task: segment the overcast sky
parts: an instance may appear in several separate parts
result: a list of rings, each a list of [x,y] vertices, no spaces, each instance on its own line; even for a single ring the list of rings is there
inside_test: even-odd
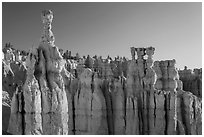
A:
[[[177,59],[177,68],[182,68],[186,65],[190,68],[202,67],[202,4],[201,3],[137,3],[139,2],[131,3],[22,3],[2,3],[2,40],[3,47],[7,42],[11,42],[16,49],[30,49],[33,45],[37,47],[39,43],[43,30],[43,25],[41,19],[41,11],[44,9],[51,9],[54,14],[54,19],[52,25],[52,30],[55,36],[55,45],[65,50],[71,50],[73,55],[77,52],[81,55],[101,55],[105,58],[108,54],[112,57],[119,55],[131,58],[130,49],[131,46],[138,47],[145,47],[152,46],[156,48],[154,60]]]

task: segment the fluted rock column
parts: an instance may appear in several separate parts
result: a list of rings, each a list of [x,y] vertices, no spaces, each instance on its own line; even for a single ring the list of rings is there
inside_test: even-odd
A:
[[[162,90],[163,86],[162,81],[162,72],[160,66],[160,61],[155,61],[154,64],[153,69],[155,70],[157,77],[156,83],[155,84],[155,88],[158,90]]]
[[[38,82],[34,75],[35,68],[35,64],[38,56],[37,51],[36,49],[32,49],[32,51],[30,52],[26,61],[27,71],[27,78],[24,84],[23,89],[24,103],[25,103],[24,107],[25,115],[24,113],[25,121],[25,129],[23,129],[25,134],[27,135],[38,134],[42,134],[42,120],[41,113],[42,109],[41,104],[41,93]]]
[[[143,78],[145,74],[144,75],[145,63],[144,57],[145,55],[145,50],[147,49],[143,48],[136,48],[137,56],[138,57],[137,60],[139,71],[139,77],[142,78]]]
[[[97,73],[94,73],[93,82],[92,100],[91,117],[91,133],[95,135],[108,135],[108,125],[107,114],[107,110],[106,101],[104,95],[102,91],[102,83],[103,83],[102,79],[100,79]]]
[[[181,123],[183,124],[183,130],[185,130],[185,134],[190,135],[201,135],[202,133],[202,100],[194,95],[190,92],[183,92],[183,94],[181,96],[181,107],[182,105],[181,111],[182,119]]]
[[[44,26],[44,32],[38,50],[38,52],[42,52],[43,55],[45,60],[45,65],[46,77],[47,85],[49,89],[46,94],[49,96],[45,96],[45,100],[42,101],[45,102],[51,102],[51,105],[48,111],[45,115],[48,113],[51,113],[49,118],[47,115],[43,120],[46,124],[49,121],[50,121],[50,130],[49,134],[68,134],[68,103],[66,95],[65,87],[61,72],[63,70],[65,62],[60,54],[58,49],[54,44],[54,36],[51,30],[51,25],[53,17],[53,13],[49,10],[46,10],[42,12],[42,19]],[[48,94],[51,94],[51,99],[50,97]],[[45,126],[44,128],[46,128],[46,125]]]
[[[169,97],[169,101],[168,99],[169,104],[168,119],[168,123],[167,132],[169,135],[172,134],[176,134],[177,122],[177,90],[176,92],[177,87],[177,83],[176,79],[178,79],[178,72],[175,67],[176,62],[174,58],[173,60],[168,60],[168,69],[167,67],[168,75],[168,86],[167,91],[170,91],[168,95]]]
[[[112,98],[111,94],[112,90],[113,78],[113,73],[111,69],[110,64],[108,59],[105,59],[107,60],[103,63],[102,70],[102,77],[103,81],[102,88],[103,94],[105,98],[106,104],[107,113],[108,127],[108,131],[110,135],[114,134],[114,130],[113,113]]]
[[[54,44],[54,37],[51,30],[51,25],[53,14],[51,10],[46,10],[42,12],[42,18],[44,26],[44,32],[39,46],[37,49],[33,48],[31,50],[26,61],[27,71],[27,77],[22,89],[23,95],[21,99],[23,103],[22,104],[22,113],[21,111],[22,119],[22,134],[68,134],[68,105],[65,88],[64,81],[62,77],[61,73],[64,68],[64,61],[57,48]]]
[[[169,91],[176,91],[177,87],[177,81],[175,80],[179,79],[178,72],[176,68],[175,67],[176,62],[175,59],[167,61],[169,62],[168,67],[168,76],[169,86],[168,87]]]
[[[41,49],[40,53],[39,57],[40,57],[39,65],[37,71],[38,69],[38,73],[36,70],[37,75],[36,75],[39,81],[40,85],[41,94],[42,100],[41,99],[42,103],[42,106],[41,104],[42,110],[42,122],[43,134],[50,135],[48,134],[52,134],[51,127],[51,114],[52,98],[52,94],[51,90],[48,86],[48,83],[46,75],[46,66],[45,68],[46,64],[45,61],[46,61],[42,51]]]
[[[94,135],[101,134],[108,134],[108,130],[106,106],[106,101],[103,95],[101,87],[102,85],[102,80],[97,77],[99,76],[95,73],[94,75],[90,68],[87,68],[81,73],[80,78],[80,83],[79,88],[74,98],[75,114],[75,134],[79,134],[77,135],[83,134],[81,135],[86,134],[90,135],[90,134]]]
[[[138,110],[139,112],[138,108],[138,104],[137,97],[127,97],[126,100],[126,116],[125,114],[126,123],[125,134],[128,135],[139,135],[140,133],[140,126],[139,128],[140,125],[139,117],[140,119],[139,115]]]
[[[142,110],[143,118],[143,134],[149,134],[150,130],[149,124],[152,119],[151,117],[152,115],[150,113],[152,109],[150,106],[150,101],[154,95],[155,86],[156,78],[156,74],[153,68],[153,56],[155,49],[156,48],[150,47],[149,47],[145,50],[148,57],[146,61],[145,75],[143,79],[142,79],[144,83],[144,88],[142,92],[141,93],[141,100],[143,108]]]
[[[166,59],[165,61],[161,61],[160,63],[160,67],[162,72],[162,88],[163,86],[162,90],[168,91],[168,70],[167,69],[168,65],[168,61]]]
[[[89,68],[85,68],[79,77],[79,86],[77,92],[74,97],[75,115],[75,134],[79,135],[82,134],[91,134],[90,131],[90,122],[91,116],[92,92],[91,86],[92,78],[93,73],[92,72]]]
[[[137,97],[139,93],[136,93],[136,89],[139,84],[139,81],[138,68],[136,63],[135,60],[131,60],[130,64],[128,65],[128,69],[126,82],[125,87],[126,94],[125,103],[125,134],[128,135],[139,135],[139,127],[140,125],[138,109],[138,101]]]
[[[155,91],[154,94],[150,94],[149,112],[149,134],[152,135],[164,135],[165,133],[166,128],[164,127],[166,127],[166,123],[165,114],[166,114],[165,109],[165,92],[159,91]]]
[[[123,89],[123,85],[124,79],[122,79],[119,75],[119,79],[115,79],[114,82],[114,90],[112,92],[112,97],[113,113],[114,130],[114,134],[117,135],[124,135],[125,133],[125,118],[124,120],[125,116],[125,94]]]
[[[23,96],[21,91],[17,90],[16,91],[13,95],[11,105],[11,112],[10,116],[9,123],[7,131],[9,133],[17,135],[22,135],[24,131],[23,130],[24,123],[23,119],[24,119],[21,113],[22,111],[22,96]]]
[[[126,94],[125,103],[125,121],[126,119],[125,134],[128,135],[133,135],[135,134],[139,135],[140,133],[139,134],[140,128],[139,130],[140,123],[139,118],[138,105],[138,101],[137,97],[139,96],[140,87],[139,70],[138,65],[134,59],[134,56],[128,65],[128,69],[126,82],[125,87]],[[134,55],[133,51],[136,51],[131,48],[131,53]]]
[[[145,86],[145,89],[148,90],[154,91],[155,87],[154,86],[156,82],[157,76],[156,78],[156,74],[153,68],[152,69],[153,65],[153,61],[154,62],[152,57],[154,53],[155,48],[151,47],[147,47],[149,48],[146,48],[146,53],[148,56],[147,61],[146,59],[146,64],[145,77],[143,78]]]
[[[135,61],[133,60],[131,60],[128,66],[128,70],[126,82],[127,96],[131,96],[132,97],[137,95],[139,93],[136,93],[137,88],[139,88],[139,84],[140,84],[139,80],[138,76],[139,78],[138,71],[138,67]]]
[[[74,95],[76,92],[78,84],[78,79],[76,78],[74,78],[74,76],[64,68],[61,73],[64,81],[66,94],[68,103],[68,112],[69,118],[68,123],[69,131],[69,135],[73,135],[74,133],[74,117],[73,119],[74,111]]]
[[[136,61],[137,61],[138,71],[138,76],[135,77],[139,82],[136,87],[137,100],[139,116],[140,130],[140,134],[144,134],[144,130],[147,126],[146,121],[147,123],[146,119],[146,115],[144,110],[143,112],[143,108],[146,108],[146,96],[147,98],[144,88],[144,84],[143,80],[145,75],[145,61],[144,56],[146,55],[145,50],[147,49],[143,48],[136,48],[137,55],[138,57]]]

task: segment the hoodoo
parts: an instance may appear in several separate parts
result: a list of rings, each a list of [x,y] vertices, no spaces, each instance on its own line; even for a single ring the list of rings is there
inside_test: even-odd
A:
[[[42,19],[44,27],[44,30],[40,44],[38,48],[34,48],[30,50],[28,57],[26,60],[27,71],[27,75],[26,80],[21,90],[18,94],[14,93],[14,98],[12,104],[16,104],[16,105],[11,107],[15,107],[16,111],[11,112],[11,116],[9,124],[8,132],[12,134],[68,134],[68,103],[65,89],[65,85],[61,74],[64,66],[64,61],[57,48],[54,44],[54,36],[51,30],[51,25],[53,17],[53,14],[51,10],[46,10],[42,12]],[[17,120],[21,123],[16,123],[13,118],[17,117],[18,114],[21,118]],[[21,92],[21,98],[17,97]],[[17,105],[22,107],[17,109]],[[20,131],[17,129],[21,128]],[[21,124],[21,126],[17,125]]]
[[[117,56],[114,61],[109,55],[106,60],[101,57],[94,56],[80,57],[78,53],[75,57],[71,55],[71,51],[63,53],[62,48],[59,53],[58,47],[54,45],[55,39],[51,29],[51,25],[53,18],[53,12],[50,10],[44,10],[41,15],[43,24],[43,33],[38,48],[33,48],[27,53],[20,55],[20,51],[16,52],[16,61],[14,58],[11,48],[7,47],[4,54],[3,63],[3,80],[4,106],[10,107],[10,117],[9,124],[3,127],[8,133],[18,135],[65,135],[70,134],[75,135],[83,135],[87,134],[98,135],[102,135],[107,134],[116,135],[198,135],[202,134],[202,114],[201,83],[202,79],[200,70],[195,69],[193,74],[186,69],[182,71],[178,71],[176,67],[176,59],[168,60],[154,61],[153,56],[156,52],[155,47],[131,47],[130,52],[132,56],[131,60]],[[12,102],[8,97],[12,97]]]

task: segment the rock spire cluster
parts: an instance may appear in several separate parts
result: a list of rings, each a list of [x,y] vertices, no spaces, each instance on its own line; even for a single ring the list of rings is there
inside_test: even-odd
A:
[[[25,74],[23,78],[13,83],[22,83],[14,88],[12,95],[10,118],[7,132],[12,134],[27,135],[99,135],[103,135],[107,134],[112,135],[193,135],[202,134],[202,99],[183,89],[182,83],[175,65],[177,61],[174,59],[170,60],[154,61],[153,56],[156,52],[154,47],[139,48],[131,47],[130,52],[132,59],[128,60],[124,58],[116,57],[114,61],[108,56],[106,60],[96,56],[93,58],[89,56],[81,58],[78,54],[75,63],[69,53],[64,54],[54,43],[55,38],[51,30],[51,25],[53,18],[53,12],[50,10],[44,10],[41,15],[44,27],[43,33],[38,48],[32,48],[26,56],[26,61],[21,61],[17,64],[24,64],[25,69],[21,70],[16,67],[19,71],[12,71],[12,68],[4,67],[6,75],[2,78],[5,82],[16,77],[19,73]],[[12,90],[4,85],[4,90]]]

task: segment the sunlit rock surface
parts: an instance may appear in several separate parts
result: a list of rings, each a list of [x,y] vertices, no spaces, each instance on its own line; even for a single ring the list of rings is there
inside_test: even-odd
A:
[[[42,18],[44,25],[44,31],[41,42],[38,48],[32,48],[29,53],[28,57],[26,60],[27,73],[26,80],[21,90],[22,91],[16,91],[21,93],[21,98],[19,99],[17,95],[18,93],[14,95],[13,103],[17,106],[12,106],[11,116],[9,124],[8,132],[14,134],[29,134],[33,135],[40,134],[68,134],[68,103],[66,95],[65,87],[61,72],[64,66],[64,61],[57,48],[54,44],[54,37],[51,31],[51,24],[53,16],[52,12],[50,10],[46,10],[42,12]],[[20,124],[22,126],[15,127]],[[18,121],[13,119],[17,119],[19,117]],[[14,110],[18,108],[18,110]]]
[[[11,99],[9,96],[8,92],[4,91],[2,91],[2,117],[3,115],[2,120],[2,131],[6,132],[7,131],[9,118],[10,113]]]
[[[23,63],[11,62],[13,63],[6,63],[3,59],[2,64],[2,68],[3,66],[2,71],[3,71],[2,76],[2,90],[6,91],[10,94],[9,95],[11,99],[15,90],[18,86],[23,85],[24,82],[25,84],[26,76],[26,68]]]
[[[132,58],[130,61],[125,58],[116,57],[114,61],[109,56],[105,59],[96,56],[94,57],[89,56],[81,58],[78,54],[74,57],[71,56],[71,51],[66,51],[63,55],[63,50],[59,49],[54,43],[55,38],[51,30],[51,25],[53,17],[53,13],[49,10],[45,10],[42,14],[44,29],[39,46],[31,48],[29,52],[26,56],[20,55],[17,51],[14,55],[11,50],[7,46],[3,63],[3,80],[2,78],[3,96],[3,119],[7,119],[7,122],[3,121],[2,125],[4,133],[8,133],[18,135],[86,135],[202,135],[202,103],[200,85],[198,79],[202,81],[201,74],[201,70],[195,70],[194,73],[187,73],[186,70],[182,71],[178,71],[176,67],[176,59],[168,60],[154,61],[153,55],[157,53],[155,47],[142,47],[138,48],[130,47]],[[191,87],[186,87],[190,83]]]

